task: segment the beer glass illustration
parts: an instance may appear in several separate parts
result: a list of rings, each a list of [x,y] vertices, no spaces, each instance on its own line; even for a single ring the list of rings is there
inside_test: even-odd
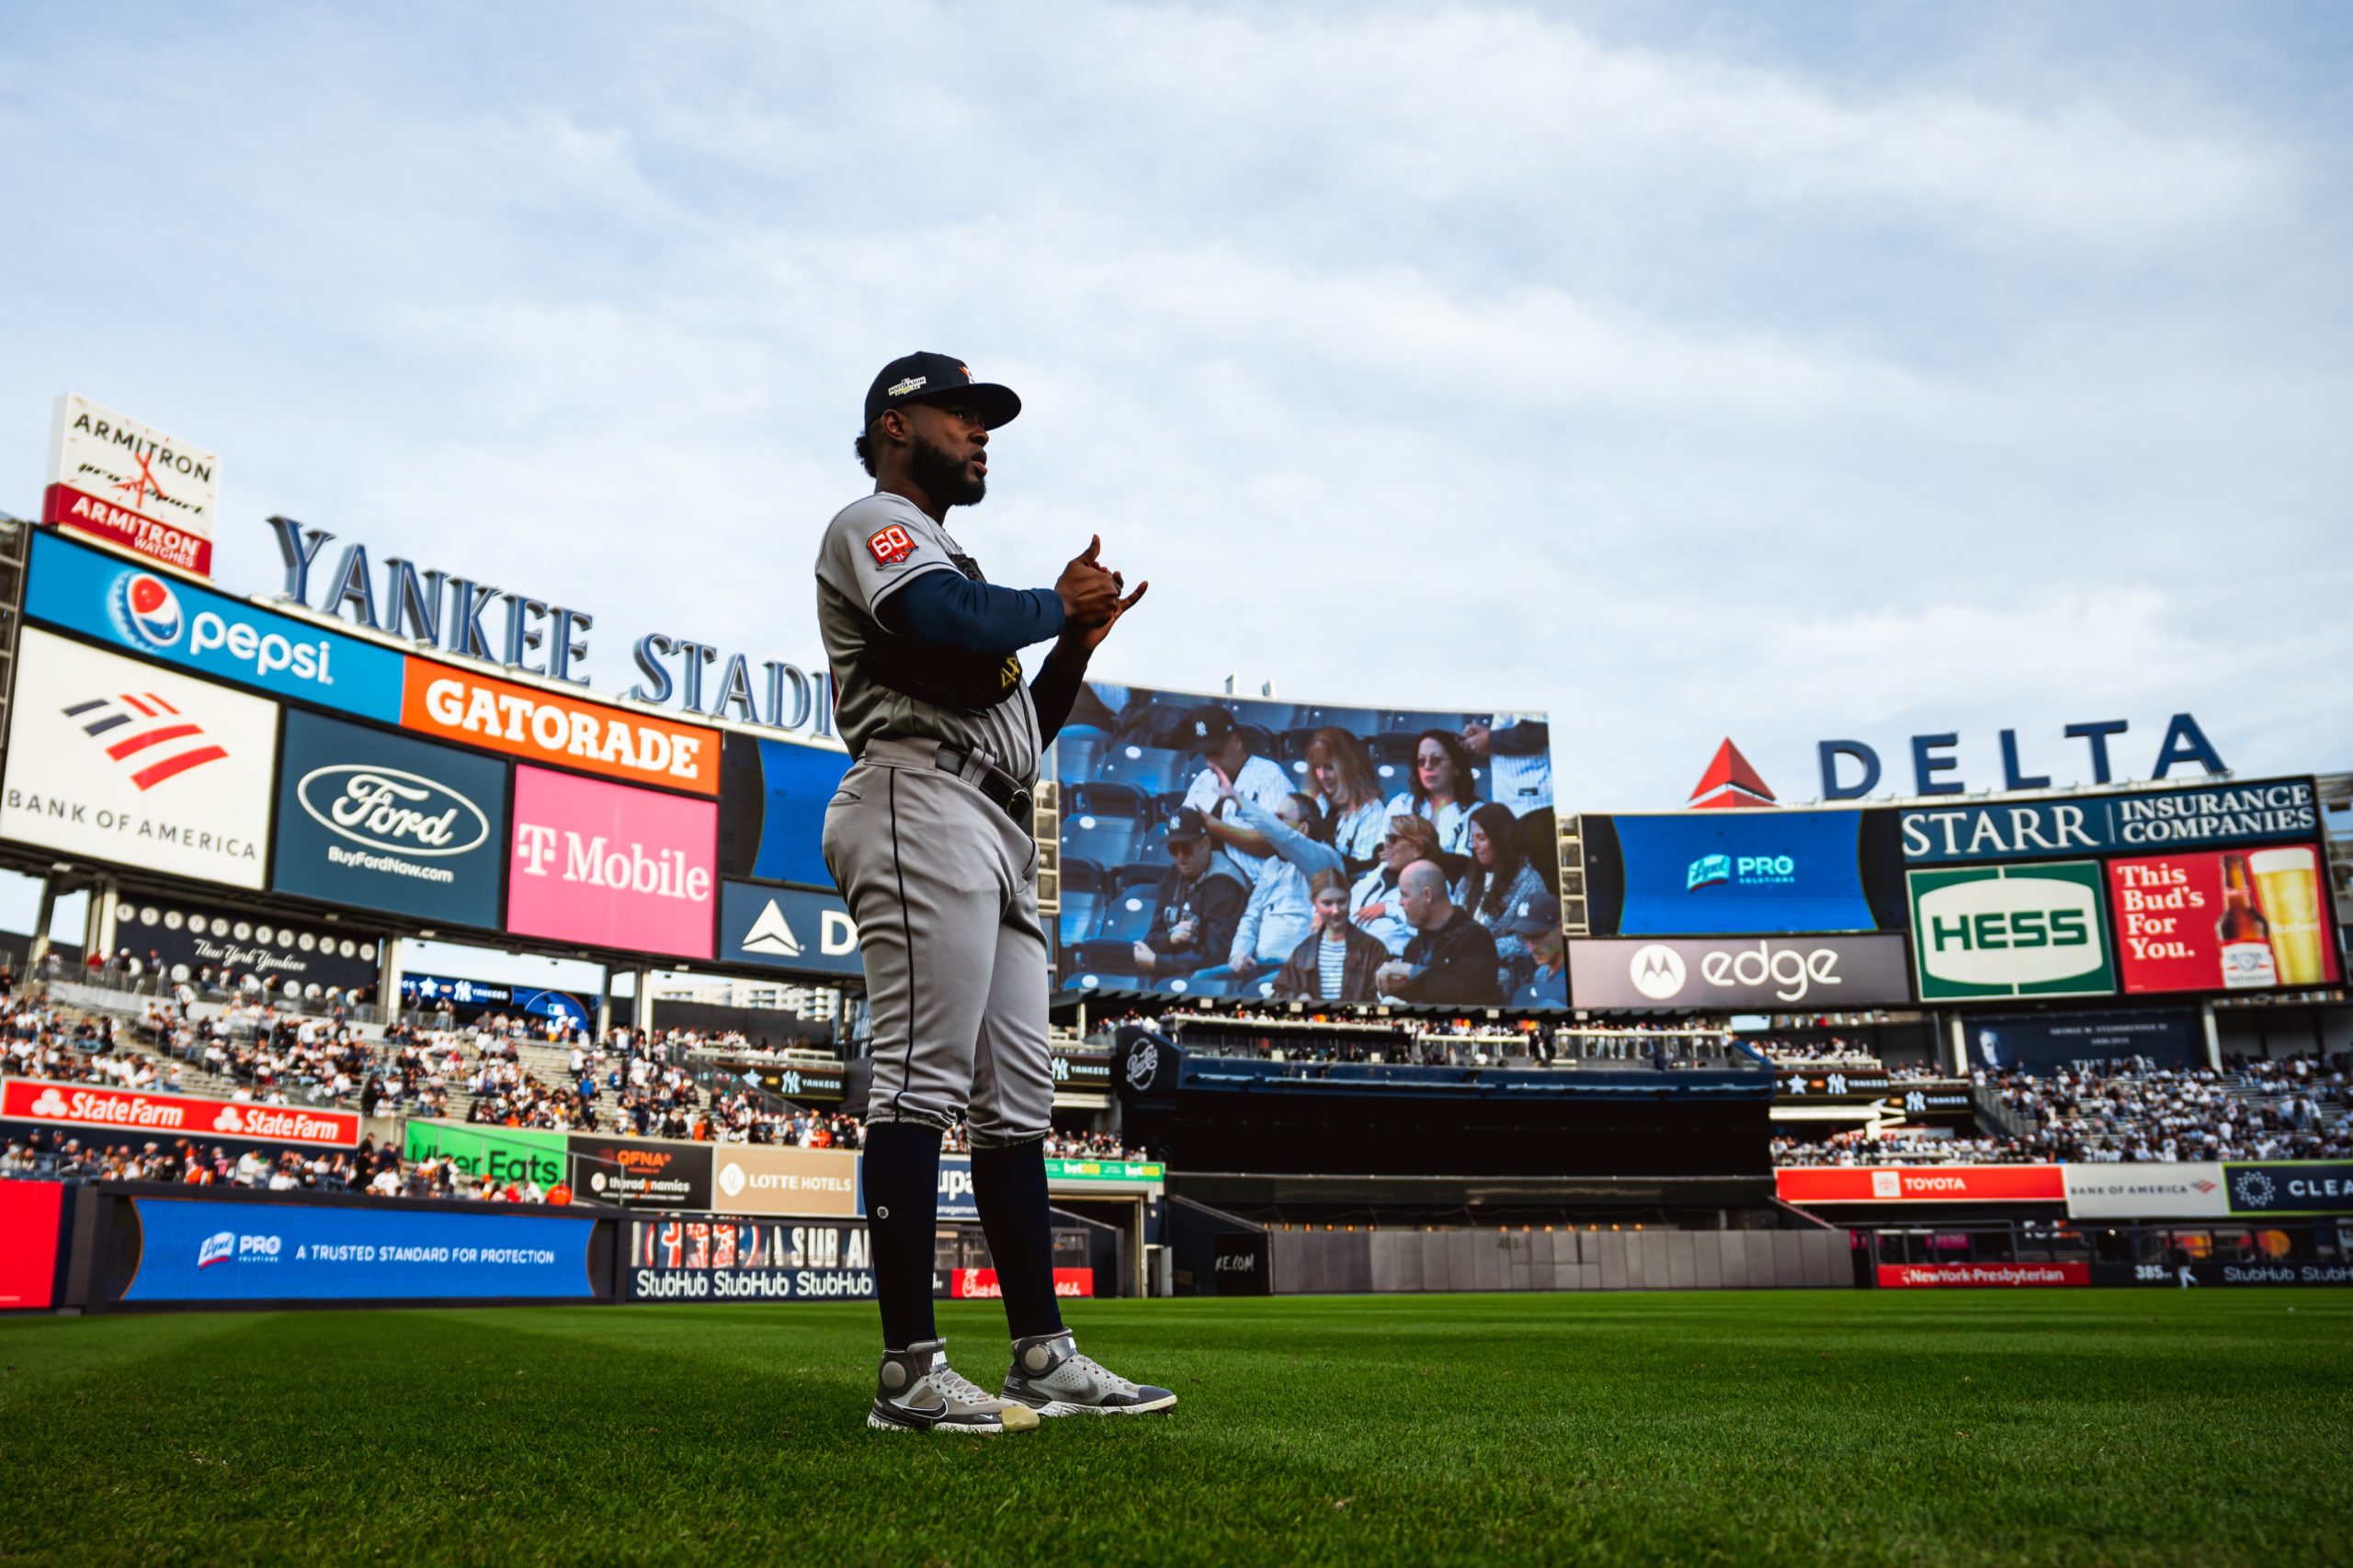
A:
[[[2249,856],[2249,868],[2255,877],[2277,967],[2278,983],[2284,986],[2321,984],[2327,974],[2323,944],[2325,933],[2321,911],[2317,853],[2312,846],[2263,849]]]

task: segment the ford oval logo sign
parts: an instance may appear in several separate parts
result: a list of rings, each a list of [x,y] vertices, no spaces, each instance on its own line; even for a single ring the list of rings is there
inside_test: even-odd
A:
[[[301,778],[296,791],[304,812],[332,833],[381,851],[428,857],[449,856],[466,853],[488,841],[491,830],[486,814],[468,798],[435,779],[403,770],[368,765],[342,764],[315,768]]]

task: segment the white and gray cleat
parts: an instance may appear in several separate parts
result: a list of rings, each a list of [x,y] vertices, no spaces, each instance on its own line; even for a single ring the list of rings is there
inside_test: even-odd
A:
[[[1076,1349],[1072,1335],[1066,1330],[1049,1335],[1026,1337],[1014,1342],[1014,1360],[1002,1387],[1003,1396],[1048,1417],[1074,1415],[1133,1415],[1165,1411],[1176,1405],[1177,1396],[1165,1388],[1138,1384],[1120,1377]]]
[[[866,1425],[881,1430],[928,1431],[985,1435],[1037,1429],[1040,1414],[1026,1405],[997,1399],[950,1368],[940,1339],[915,1343],[904,1350],[885,1350],[879,1371],[877,1391]]]

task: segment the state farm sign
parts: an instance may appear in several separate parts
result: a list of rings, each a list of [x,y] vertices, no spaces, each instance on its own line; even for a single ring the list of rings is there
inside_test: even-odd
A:
[[[140,1092],[92,1085],[11,1078],[0,1084],[0,1119],[206,1140],[229,1138],[323,1148],[350,1148],[360,1141],[360,1118],[355,1113]]]
[[[713,951],[717,810],[715,804],[527,767],[516,769],[506,924],[512,932],[595,946],[709,960]]]
[[[2063,1202],[2067,1195],[2061,1165],[2014,1165],[1888,1167],[1804,1167],[1776,1170],[1777,1195],[1782,1201],[1801,1204],[1849,1203],[2017,1201]]]

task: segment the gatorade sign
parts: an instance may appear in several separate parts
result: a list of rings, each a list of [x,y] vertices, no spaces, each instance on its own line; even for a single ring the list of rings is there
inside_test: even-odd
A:
[[[2117,983],[2101,894],[2101,872],[2095,861],[2039,865],[1916,870],[1908,873],[1919,997],[1924,1002],[2112,994]]]

